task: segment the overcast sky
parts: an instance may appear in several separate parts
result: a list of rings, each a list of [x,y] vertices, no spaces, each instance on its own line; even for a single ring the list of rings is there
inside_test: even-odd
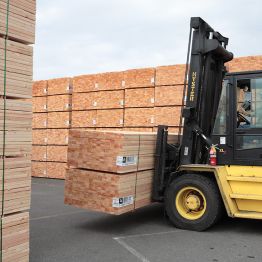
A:
[[[262,0],[245,1],[241,0],[155,0],[37,0],[37,14],[36,41],[34,59],[34,80],[45,79],[93,73],[113,71],[152,66],[185,63],[189,30],[190,16],[200,16],[210,24],[217,31],[230,38],[229,50],[237,56],[262,55],[262,17],[261,13],[262,7]]]

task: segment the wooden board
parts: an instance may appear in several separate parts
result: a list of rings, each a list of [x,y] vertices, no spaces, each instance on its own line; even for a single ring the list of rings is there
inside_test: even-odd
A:
[[[117,90],[113,91],[103,91],[84,93],[74,93],[73,96],[73,110],[80,110],[101,109],[112,109],[123,108],[124,106],[124,90]]]
[[[151,203],[152,182],[153,176],[153,170],[143,171],[121,175],[109,173],[97,172],[88,170],[70,169],[66,172],[65,191],[65,203],[71,205],[81,208],[103,212],[111,214],[118,215],[128,212],[147,205]]]
[[[72,114],[72,128],[83,127],[94,127],[96,126],[97,110],[90,110],[86,111],[73,111]]]
[[[47,98],[45,97],[34,97],[32,98],[33,112],[36,113],[43,112],[47,112]]]
[[[32,161],[32,177],[46,178],[47,176],[47,162],[44,162]]]
[[[34,129],[46,129],[47,127],[47,113],[35,113],[33,114],[32,127]]]
[[[47,162],[47,176],[48,178],[59,179],[65,179],[66,173],[66,171],[67,163],[51,162]]]
[[[47,157],[47,148],[46,146],[34,145],[33,144],[32,151],[32,160],[35,161],[46,161]]]
[[[54,162],[67,162],[67,146],[49,146],[48,144],[47,149],[47,161]]]
[[[72,79],[70,78],[56,78],[58,79],[54,79],[48,80],[48,95],[52,95],[67,94],[71,94],[73,89],[72,86]]]
[[[48,108],[48,112],[56,112],[71,111],[72,109],[72,95],[55,95],[53,96],[48,96],[47,100]]]
[[[2,255],[3,253],[2,262],[29,262],[29,213],[24,211],[23,213],[19,213],[3,217],[2,220]]]
[[[181,107],[180,106],[176,106],[174,107],[155,107],[155,124],[156,126],[161,125],[175,126],[179,126],[180,120],[181,111]]]
[[[163,66],[161,66],[156,68],[156,84],[157,86],[168,85],[166,86],[175,85],[180,85],[184,84],[185,72],[185,65],[181,65],[183,64],[179,65]]]
[[[125,88],[129,88],[146,87],[154,87],[155,85],[155,69],[153,68],[144,68],[142,69],[134,69],[125,71],[124,74]]]
[[[251,56],[235,58],[231,61],[226,64],[228,69],[229,69],[229,72],[240,72],[249,71],[262,70],[262,55],[258,56]]]
[[[36,5],[36,1],[26,1],[10,0],[9,4],[8,31],[8,35],[10,39],[14,39],[15,41],[22,42],[28,44],[33,44],[35,41],[35,23]],[[7,8],[8,8],[6,0],[1,1],[0,8],[0,35],[6,35],[6,30]]]
[[[68,145],[68,143],[69,129],[48,129],[47,132],[47,144],[50,145]]]
[[[6,158],[5,161],[4,186],[4,195],[3,214],[7,215],[13,213],[28,210],[30,207],[31,185],[31,163],[30,158],[21,157],[19,158]],[[3,190],[2,192],[3,186],[3,175],[0,175],[0,200],[2,203]],[[2,159],[0,170],[2,174],[3,174],[3,161]],[[1,204],[0,209],[2,213],[2,206]]]
[[[182,105],[183,99],[183,94],[184,86],[182,85],[178,85],[174,86],[157,86],[155,89],[155,106],[175,106]]]
[[[31,46],[28,46],[8,40],[7,42],[6,49],[5,49],[5,43],[4,39],[0,38],[0,95],[4,95],[4,82],[5,74],[4,76],[5,60],[5,50],[6,50],[6,80],[6,95],[18,98],[30,98],[32,95],[32,69],[33,71],[32,62],[32,52],[33,50]],[[0,30],[1,32],[1,25]]]
[[[156,137],[156,133],[126,132],[117,132],[89,131],[84,131],[70,130],[68,150],[68,165],[72,167],[103,171],[109,172],[122,173],[152,169],[154,165],[153,162],[155,150]],[[170,135],[170,139],[175,139],[175,136]]]
[[[123,131],[141,132],[153,132],[153,128],[151,127],[125,127],[124,126]]]
[[[37,130],[32,130],[32,141],[33,145],[46,145],[47,143],[47,130],[45,129],[41,129]]]
[[[153,127],[155,124],[154,115],[155,113],[154,108],[127,108],[126,110],[125,108],[124,125],[126,127]]]
[[[52,113],[48,113],[48,128],[69,128],[71,125],[71,119],[70,112],[50,112]]]
[[[110,72],[108,73],[97,74],[85,75],[77,76],[73,78],[74,93],[75,92],[77,93],[82,92],[89,92],[94,91],[109,90],[124,89],[124,76],[123,72]]]
[[[33,97],[42,96],[46,96],[47,94],[47,80],[43,80],[39,81],[35,81],[33,82],[32,91],[32,95]]]
[[[96,121],[96,127],[122,127],[124,122],[123,119],[124,113],[123,109],[110,109],[108,110],[97,110]]]
[[[139,107],[154,107],[155,96],[155,92],[154,88],[138,88],[134,89],[126,89],[125,92],[125,106],[126,108]]]
[[[22,130],[30,130],[32,126],[32,104],[29,102],[19,100],[7,99],[6,102],[6,106],[4,106],[4,100],[0,98],[0,130],[3,130],[4,126],[4,118],[5,118],[5,128],[7,130],[15,130],[13,131]],[[5,117],[4,116],[4,109],[6,109],[5,116]]]

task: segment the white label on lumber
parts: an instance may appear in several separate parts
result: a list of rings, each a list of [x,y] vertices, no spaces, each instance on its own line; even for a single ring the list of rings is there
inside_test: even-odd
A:
[[[124,166],[137,165],[137,160],[138,160],[137,156],[133,156],[135,155],[131,156],[117,156],[116,163],[117,166],[122,166],[122,167]]]
[[[96,121],[97,120],[93,119],[93,125],[96,125]]]
[[[154,117],[151,117],[151,122],[150,120],[151,124],[154,124]]]
[[[120,100],[120,105],[123,106],[124,106],[124,100]]]
[[[44,108],[44,110],[47,110],[47,105],[45,103]]]
[[[112,201],[112,207],[119,208],[134,204],[134,197],[132,196],[126,196],[128,197],[113,198]]]
[[[67,145],[69,140],[67,136],[65,139],[65,142]]]
[[[99,88],[99,84],[97,83],[95,83],[95,87],[96,89]]]
[[[120,119],[119,121],[120,125],[123,125],[123,119]]]
[[[154,98],[151,98],[151,103],[154,104],[155,100]]]
[[[155,78],[153,76],[151,79],[151,84],[154,84],[155,82]]]
[[[47,89],[44,89],[44,94],[48,93],[47,92]]]
[[[122,87],[125,87],[125,83],[126,84],[124,80],[122,82]]]
[[[47,127],[47,121],[44,121],[44,127]]]
[[[44,140],[45,142],[46,144],[48,142],[48,138],[46,136]]]
[[[95,107],[97,106],[97,102],[95,100],[93,103],[94,108]]]

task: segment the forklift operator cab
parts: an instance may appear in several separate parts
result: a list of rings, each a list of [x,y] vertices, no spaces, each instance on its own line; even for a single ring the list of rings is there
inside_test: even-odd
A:
[[[237,73],[228,74],[223,83],[223,88],[213,133],[213,141],[219,146],[218,159],[218,164],[245,164],[250,165],[251,162],[256,165],[262,165],[262,93],[262,72],[256,71],[257,72]]]

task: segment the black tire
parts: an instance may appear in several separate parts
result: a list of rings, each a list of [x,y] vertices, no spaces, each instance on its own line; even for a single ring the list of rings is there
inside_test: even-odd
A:
[[[174,179],[167,189],[165,195],[165,206],[166,212],[172,224],[178,228],[196,231],[203,231],[207,229],[216,223],[220,219],[223,213],[224,206],[220,194],[219,190],[214,180],[206,176],[198,174],[184,174]],[[206,209],[201,217],[197,219],[193,220],[187,219],[180,215],[177,209],[175,200],[178,193],[181,189],[190,186],[198,189],[202,192],[206,199]]]

